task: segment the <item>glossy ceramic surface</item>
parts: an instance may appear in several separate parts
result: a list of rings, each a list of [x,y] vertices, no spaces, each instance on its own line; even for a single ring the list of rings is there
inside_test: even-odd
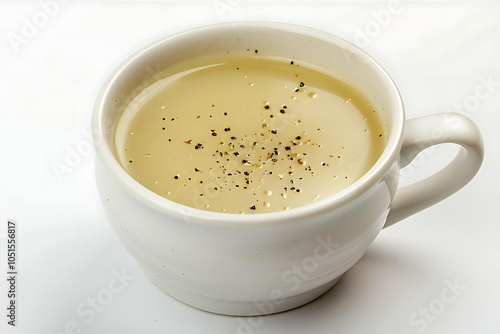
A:
[[[222,24],[200,28],[168,37],[138,52],[125,61],[111,76],[101,91],[96,103],[93,119],[94,144],[96,149],[96,178],[105,213],[115,232],[152,281],[170,295],[190,305],[212,312],[235,315],[251,315],[275,313],[299,306],[319,296],[333,286],[343,274],[358,261],[383,227],[388,226],[435,203],[461,188],[475,175],[482,161],[482,140],[476,126],[464,116],[447,114],[433,115],[406,122],[402,100],[392,79],[372,58],[358,48],[330,34],[300,26],[254,22]],[[380,112],[389,132],[387,147],[374,167],[350,187],[327,199],[294,210],[265,214],[239,215],[201,211],[174,203],[151,192],[129,177],[116,161],[114,149],[114,131],[123,108],[139,90],[152,83],[158,71],[178,61],[211,53],[243,52],[247,49],[258,49],[261,55],[280,56],[307,62],[336,73],[368,94]],[[443,142],[452,142],[463,146],[455,160],[444,170],[424,180],[398,190],[399,170],[425,148]]]

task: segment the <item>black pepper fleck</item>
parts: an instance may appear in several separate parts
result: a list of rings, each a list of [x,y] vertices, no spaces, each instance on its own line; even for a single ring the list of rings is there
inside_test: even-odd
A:
[[[252,210],[256,210],[256,206],[254,205],[249,208]]]
[[[305,85],[304,82],[301,81],[299,85],[301,87],[303,87]]]

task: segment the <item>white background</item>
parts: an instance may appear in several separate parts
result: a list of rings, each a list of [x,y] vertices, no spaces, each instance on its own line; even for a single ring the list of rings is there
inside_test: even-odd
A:
[[[53,0],[36,1],[1,1],[0,7],[0,266],[6,277],[6,228],[8,219],[16,220],[18,228],[18,290],[17,328],[6,325],[7,286],[5,278],[0,279],[0,332],[19,333],[386,333],[500,333],[500,49],[500,4],[496,1],[404,1],[392,5],[384,1],[278,1],[156,2],[122,1],[115,2],[71,1],[54,7]],[[261,318],[241,318],[216,315],[194,309],[170,298],[149,282],[108,226],[99,202],[94,179],[93,152],[90,148],[90,118],[97,92],[111,71],[132,52],[166,35],[205,24],[240,20],[279,21],[306,25],[334,33],[362,47],[382,64],[394,78],[404,99],[408,118],[446,111],[462,113],[474,120],[483,132],[486,151],[485,162],[475,179],[452,197],[382,232],[359,263],[349,271],[337,285],[320,299],[295,310]],[[405,172],[404,183],[424,177],[449,161],[456,152],[456,147],[444,145],[419,156],[416,166]],[[118,292],[111,294],[109,286],[118,272],[127,275]],[[97,297],[106,302],[95,311],[87,304]],[[450,284],[458,286],[455,291],[446,290]],[[67,166],[61,173],[56,167]]]

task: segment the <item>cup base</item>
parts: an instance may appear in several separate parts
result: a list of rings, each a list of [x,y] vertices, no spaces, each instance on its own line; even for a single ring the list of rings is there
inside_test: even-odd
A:
[[[153,283],[170,296],[188,305],[208,312],[225,315],[238,316],[258,316],[284,312],[299,307],[312,301],[325,293],[337,283],[343,275],[337,277],[331,281],[319,287],[301,294],[280,299],[265,301],[231,301],[215,299],[180,289],[169,284],[146,269],[142,269]]]

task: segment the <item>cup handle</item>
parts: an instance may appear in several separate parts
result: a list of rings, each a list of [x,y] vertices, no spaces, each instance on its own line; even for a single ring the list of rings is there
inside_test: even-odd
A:
[[[465,186],[475,175],[482,164],[484,153],[484,147],[481,134],[477,126],[468,118],[462,115],[454,113],[441,113],[413,119],[407,121],[400,157],[400,168],[407,166],[420,152],[431,146],[444,143],[454,143],[460,145],[461,147],[455,158],[445,167],[436,173],[422,180],[407,186],[397,189],[388,218],[384,227],[385,228],[441,201]]]

